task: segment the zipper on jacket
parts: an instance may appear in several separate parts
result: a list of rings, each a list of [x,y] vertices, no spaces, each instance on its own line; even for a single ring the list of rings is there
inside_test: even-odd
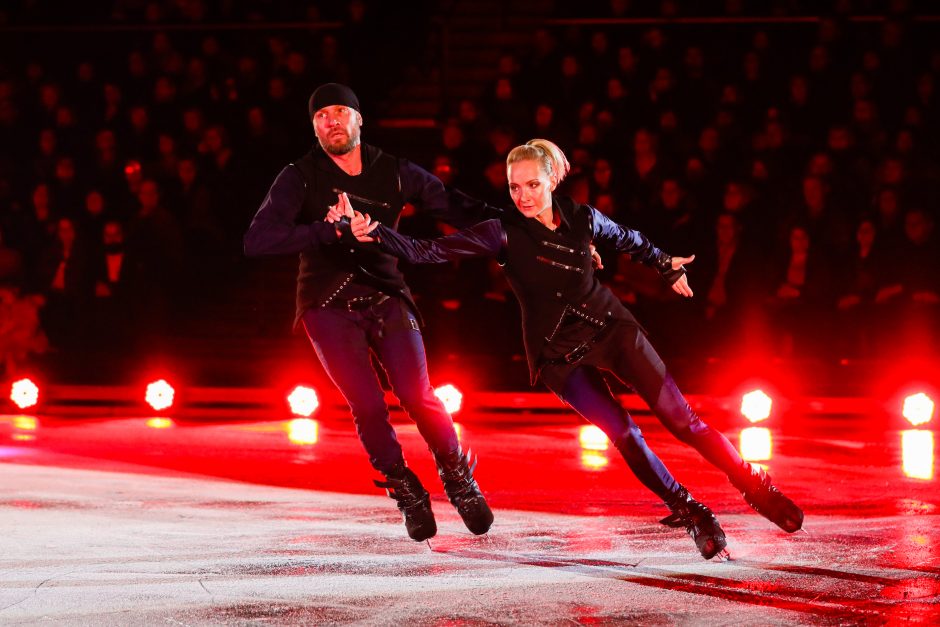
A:
[[[585,272],[582,268],[560,263],[542,256],[537,256],[536,259],[541,262],[559,268],[569,271],[580,273]]]
[[[544,240],[540,243],[545,246],[573,254],[577,253],[577,250],[572,248],[568,247],[555,243],[548,241]]]

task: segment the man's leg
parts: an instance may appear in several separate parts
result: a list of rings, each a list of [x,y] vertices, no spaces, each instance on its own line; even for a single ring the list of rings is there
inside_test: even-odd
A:
[[[613,343],[607,350],[611,356],[611,369],[621,381],[631,385],[650,407],[661,422],[677,439],[692,446],[709,462],[727,474],[733,485],[743,492],[746,500],[760,513],[788,532],[796,531],[802,526],[803,513],[773,486],[765,472],[744,461],[726,437],[703,421],[690,407],[660,358],[645,336],[637,327],[624,325],[609,340]]]
[[[382,319],[381,333],[373,338],[373,343],[394,392],[415,423],[434,456],[446,493],[470,531],[478,535],[486,532],[493,521],[493,515],[472,474],[476,464],[461,449],[452,420],[441,402],[434,394],[429,377],[425,350],[421,334],[413,314],[397,299],[390,299],[375,308],[375,315]]]
[[[615,399],[599,371],[593,366],[584,365],[574,369],[553,392],[572,407],[583,417],[603,430],[621,453],[630,468],[641,482],[663,500],[673,513],[661,522],[672,527],[685,527],[695,542],[704,559],[709,559],[724,549],[726,545],[725,536],[717,520],[707,507],[694,500],[685,488],[677,482],[656,454],[648,447],[640,430],[628,413]]]
[[[358,434],[373,467],[385,475],[387,481],[375,483],[380,487],[384,487],[390,497],[394,499],[403,515],[409,536],[419,542],[436,535],[436,525],[431,508],[429,496],[416,475],[406,466],[400,445],[390,422],[383,390],[372,367],[368,336],[369,323],[364,320],[362,315],[334,309],[317,309],[306,312],[303,321],[309,338],[324,368],[345,398],[351,409]]]

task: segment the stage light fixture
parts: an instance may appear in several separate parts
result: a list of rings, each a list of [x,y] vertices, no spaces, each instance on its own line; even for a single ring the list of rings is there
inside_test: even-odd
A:
[[[909,421],[912,426],[919,426],[930,422],[933,416],[935,405],[932,399],[925,392],[921,392],[908,396],[904,399],[902,407],[902,415]]]
[[[39,387],[35,382],[28,378],[23,378],[15,381],[11,384],[10,399],[19,409],[27,409],[36,406],[39,400]]]
[[[165,379],[160,379],[150,383],[146,386],[145,399],[146,403],[156,411],[163,411],[170,408],[174,404],[175,390]]]
[[[318,395],[314,389],[303,385],[297,385],[286,398],[293,414],[302,417],[309,417],[318,409],[319,405]]]
[[[461,409],[463,396],[461,392],[452,384],[446,384],[436,388],[434,391],[435,396],[442,402],[447,412],[452,415],[456,413]]]
[[[309,418],[299,418],[289,421],[287,427],[288,433],[288,437],[291,443],[299,445],[312,445],[318,443],[318,422]]]
[[[741,414],[751,422],[756,423],[769,418],[772,409],[773,401],[766,393],[759,389],[743,394],[740,408]]]
[[[579,443],[582,449],[586,451],[606,451],[609,447],[610,442],[608,437],[601,429],[594,425],[583,425],[579,431]]]

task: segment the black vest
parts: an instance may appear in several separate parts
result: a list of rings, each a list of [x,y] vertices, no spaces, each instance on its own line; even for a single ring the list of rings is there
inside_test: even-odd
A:
[[[590,250],[593,234],[592,213],[586,205],[580,205],[568,197],[553,197],[553,210],[560,213],[563,224],[554,232],[535,220],[526,218],[516,211],[507,211],[501,218],[507,237],[504,259],[507,279],[520,304],[522,315],[524,341],[532,384],[538,379],[539,360],[546,343],[561,322],[567,307],[575,308],[589,323],[617,320],[640,326],[633,316],[613,293],[595,278]]]
[[[361,174],[354,176],[347,175],[317,144],[308,154],[293,164],[302,174],[306,189],[303,207],[296,222],[308,224],[325,218],[329,206],[338,202],[338,190],[376,202],[369,204],[351,198],[352,207],[393,228],[396,226],[404,203],[401,186],[398,159],[370,145],[361,144],[363,170]],[[299,322],[306,310],[327,305],[347,285],[351,283],[402,298],[418,313],[412,296],[397,265],[397,259],[374,248],[338,243],[301,252],[297,284],[295,325]]]

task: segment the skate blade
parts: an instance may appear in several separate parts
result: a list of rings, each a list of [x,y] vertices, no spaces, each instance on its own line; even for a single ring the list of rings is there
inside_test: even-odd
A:
[[[727,549],[723,549],[713,557],[719,562],[732,561],[732,557]]]

